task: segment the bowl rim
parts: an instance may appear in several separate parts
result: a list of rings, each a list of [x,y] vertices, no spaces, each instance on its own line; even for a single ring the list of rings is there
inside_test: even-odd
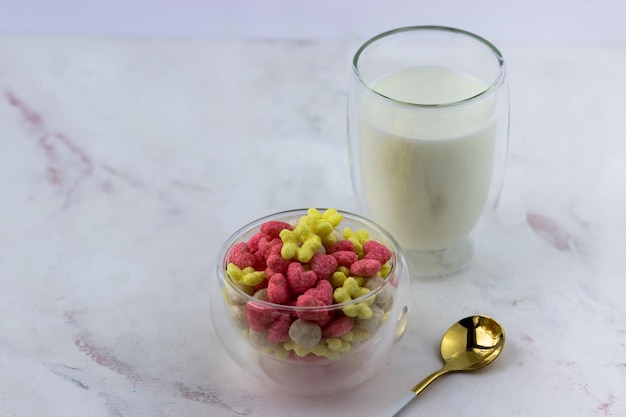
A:
[[[321,306],[294,306],[274,303],[256,298],[242,290],[238,284],[231,279],[225,271],[229,261],[227,256],[234,245],[240,242],[239,238],[245,234],[253,231],[266,221],[271,220],[280,220],[280,218],[297,216],[295,220],[307,214],[310,208],[301,208],[282,211],[267,215],[250,222],[241,227],[230,236],[219,249],[217,261],[218,278],[231,289],[235,291],[245,304],[251,302],[269,308],[293,312],[305,311],[309,312],[318,311],[339,310],[351,305],[356,305],[383,291],[397,275],[400,268],[400,263],[404,263],[404,255],[400,245],[387,230],[373,221],[361,215],[347,211],[337,209],[338,213],[342,215],[342,223],[345,217],[355,222],[367,227],[368,234],[372,229],[386,240],[391,247],[392,257],[391,269],[385,278],[379,277],[384,280],[378,287],[359,297],[345,302]],[[329,208],[313,208],[322,213]]]

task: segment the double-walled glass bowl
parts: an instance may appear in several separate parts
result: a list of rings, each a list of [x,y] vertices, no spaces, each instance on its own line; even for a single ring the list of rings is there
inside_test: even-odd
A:
[[[211,314],[214,327],[226,350],[239,366],[267,384],[286,392],[301,395],[329,394],[351,388],[373,377],[393,345],[405,332],[411,297],[409,269],[401,249],[392,236],[374,222],[354,214],[339,211],[343,219],[334,232],[341,240],[344,227],[355,233],[360,230],[367,231],[370,240],[375,240],[391,250],[391,258],[383,276],[366,279],[360,283],[371,291],[366,294],[344,302],[321,306],[298,306],[293,302],[286,305],[273,303],[234,281],[227,273],[230,252],[235,245],[246,242],[260,230],[261,225],[269,221],[277,220],[295,225],[301,217],[307,215],[306,208],[278,213],[253,221],[236,232],[224,243],[218,254],[216,276],[211,277]],[[316,326],[314,319],[324,315],[337,319],[351,315],[352,329],[339,337],[322,330],[322,336],[314,346],[297,346],[303,340],[290,331],[290,336],[277,341],[266,332],[251,329],[248,315],[261,313],[271,321],[297,322],[305,328]],[[360,317],[354,313],[364,306],[369,306],[373,314]]]

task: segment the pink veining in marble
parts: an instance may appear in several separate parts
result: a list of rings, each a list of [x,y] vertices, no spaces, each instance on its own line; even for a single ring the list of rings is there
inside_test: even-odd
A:
[[[144,186],[144,182],[140,180],[129,174],[111,166],[107,164],[100,164],[100,168],[110,175],[119,179],[125,182],[131,186],[137,188]]]
[[[46,124],[42,115],[11,91],[6,90],[4,96],[8,103],[19,112],[26,126],[29,130],[29,135],[36,137],[36,142],[45,159],[44,172],[47,183],[63,196],[63,208],[67,209],[73,202],[77,201],[81,186],[95,173],[96,169],[135,188],[145,187],[145,182],[130,173],[121,170],[107,163],[94,161],[91,155],[66,135],[49,128]],[[171,179],[168,186],[192,192],[211,193],[212,189],[204,185],[180,179]],[[95,186],[101,193],[109,195],[115,191],[114,183],[106,179],[98,182]]]
[[[74,340],[74,345],[84,354],[97,364],[127,378],[131,381],[142,385],[144,389],[156,389],[160,392],[167,392],[170,396],[205,404],[222,409],[227,410],[234,415],[243,417],[250,414],[246,412],[238,412],[218,397],[214,392],[206,390],[199,386],[193,389],[181,382],[174,382],[160,379],[142,372],[133,365],[118,358],[111,349],[99,346],[92,340],[88,331],[83,329],[80,333],[79,337]],[[66,323],[74,327],[81,328],[78,311],[64,311],[64,319]],[[72,383],[78,387],[84,389],[90,388],[87,384],[65,374],[66,372],[52,371],[58,376]],[[64,366],[63,367],[75,370],[80,369]]]
[[[241,413],[234,410],[220,399],[215,393],[211,392],[206,392],[200,388],[193,390],[178,382],[175,386],[181,398],[214,406],[224,409],[228,410],[238,416],[245,416],[249,413]]]
[[[15,96],[12,92],[6,90],[5,96],[10,105],[18,109],[29,126],[38,129],[43,129],[43,120],[40,114],[39,114],[32,109]]]
[[[86,180],[94,171],[94,165],[87,153],[70,140],[65,135],[55,132],[42,134],[38,142],[39,146],[44,152],[47,164],[46,169],[48,181],[52,186],[58,187],[64,195],[64,207],[67,208],[71,202],[79,188],[82,182]]]
[[[49,184],[60,191],[64,196],[64,209],[69,206],[82,182],[93,173],[94,169],[93,161],[85,151],[65,135],[48,128],[40,114],[10,91],[5,91],[5,97],[9,104],[18,110],[33,135],[37,136],[37,145],[44,155],[46,160],[45,171],[47,180]]]
[[[128,378],[129,380],[137,382],[143,379],[138,373],[133,366],[117,358],[112,352],[107,349],[99,347],[85,336],[75,339],[74,343],[80,351],[84,353],[99,365],[109,369],[114,372]]]
[[[609,396],[606,402],[601,402],[598,407],[597,407],[599,411],[603,413],[604,416],[612,416],[613,412],[611,410],[612,405],[613,407],[614,401],[614,396],[610,393]]]
[[[562,227],[554,220],[540,213],[529,211],[526,215],[526,222],[537,235],[556,249],[560,251],[569,251],[573,250],[574,239],[567,230]]]

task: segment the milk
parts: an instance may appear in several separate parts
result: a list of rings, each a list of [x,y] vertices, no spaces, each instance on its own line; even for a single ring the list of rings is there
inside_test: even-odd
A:
[[[463,106],[452,106],[445,108],[421,108],[392,104],[370,94],[361,100],[359,111],[358,134],[360,141],[360,168],[364,195],[370,216],[393,234],[406,250],[431,251],[450,247],[465,237],[476,224],[486,203],[492,175],[495,142],[496,124],[493,98],[471,101]],[[474,96],[485,90],[486,86],[476,79],[459,72],[438,68],[425,67],[411,69],[382,78],[373,84],[373,89],[382,95],[409,103],[429,104],[452,103]]]

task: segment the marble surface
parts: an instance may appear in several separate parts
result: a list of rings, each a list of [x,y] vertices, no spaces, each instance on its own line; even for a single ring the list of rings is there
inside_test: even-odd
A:
[[[507,331],[505,352],[491,367],[477,373],[450,375],[429,388],[402,414],[408,416],[622,416],[626,414],[626,198],[623,119],[626,111],[626,46],[500,44],[508,62],[512,109],[509,162],[500,203],[472,267],[447,278],[414,280],[412,309],[408,331],[374,379],[352,391],[320,400],[292,397],[266,389],[236,367],[216,337],[210,322],[208,280],[214,278],[215,255],[223,240],[238,227],[259,216],[285,209],[314,206],[356,210],[350,184],[345,141],[345,111],[350,59],[357,45],[349,41],[192,41],[2,37],[0,45],[0,415],[13,417],[126,416],[377,416],[401,394],[440,365],[438,346],[442,332],[457,319],[478,312],[496,317]]]

